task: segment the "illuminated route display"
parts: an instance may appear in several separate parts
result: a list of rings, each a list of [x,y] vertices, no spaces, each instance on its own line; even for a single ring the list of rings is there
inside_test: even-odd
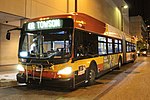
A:
[[[59,19],[51,19],[53,20],[48,20],[33,22],[31,22],[27,24],[27,29],[28,31],[39,30],[49,29],[53,29],[62,28],[63,22],[63,20]]]
[[[25,25],[26,29],[25,27],[26,31],[30,31],[43,30],[54,29],[58,29],[66,27],[73,27],[73,20],[68,18],[66,19],[67,18],[63,19],[53,19],[45,20],[41,20],[34,22],[30,22],[26,23],[26,27]]]

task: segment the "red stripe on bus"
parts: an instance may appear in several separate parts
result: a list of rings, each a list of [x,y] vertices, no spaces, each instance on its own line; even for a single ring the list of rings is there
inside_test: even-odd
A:
[[[58,75],[57,72],[45,71],[43,71],[42,74],[42,78],[54,79],[55,78],[72,78],[73,76],[73,74],[69,75]],[[35,71],[34,74],[34,76],[32,71],[28,71],[28,74],[32,74],[31,75],[35,77],[40,77],[40,73],[42,72],[39,71]]]
[[[98,64],[98,70],[101,71],[103,70],[103,64]]]

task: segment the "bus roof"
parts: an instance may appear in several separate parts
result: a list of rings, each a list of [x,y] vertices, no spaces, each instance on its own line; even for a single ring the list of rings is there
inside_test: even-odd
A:
[[[79,13],[75,12],[77,13],[72,13],[57,15],[55,15],[40,17],[28,20],[28,22],[43,20],[55,18],[72,18],[74,21],[74,28],[78,28],[83,30],[92,32],[97,33],[103,34],[106,30],[105,27],[106,29],[106,24],[86,14],[82,13]]]
[[[75,13],[70,13],[58,15],[45,16],[31,19],[30,18],[27,22],[37,21],[41,20],[45,20],[55,18],[55,19],[64,18],[72,18],[74,22],[74,28],[76,28],[87,31],[92,32],[103,35],[117,38],[122,39],[123,34],[125,38],[128,41],[132,41],[130,40],[131,38],[132,37],[128,38],[130,37],[126,35],[128,34],[124,34],[122,32],[121,30],[114,28],[112,27],[114,26],[108,25],[108,24],[94,18],[86,14],[77,12],[73,12]],[[110,34],[113,33],[112,35]]]

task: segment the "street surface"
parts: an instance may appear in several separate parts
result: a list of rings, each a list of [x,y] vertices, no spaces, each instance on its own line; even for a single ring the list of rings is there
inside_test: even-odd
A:
[[[142,61],[142,62],[136,69],[131,72],[129,72],[130,74],[121,82],[117,85],[101,98],[98,100],[150,100],[150,57],[141,57],[139,62]]]
[[[82,86],[77,89],[73,91],[70,91],[63,89],[48,87],[39,87],[37,86],[32,88],[26,87],[26,85],[15,85],[5,86],[7,87],[1,86],[0,89],[0,100],[150,100],[150,67],[150,57],[139,57],[134,63],[130,63],[125,65],[120,69],[122,70],[115,70],[110,72],[96,80],[96,81],[95,85],[89,86],[88,87]],[[5,68],[0,67],[0,77],[4,75],[3,74],[7,75],[4,78],[8,75],[11,75],[7,73],[13,72],[12,77],[15,77],[16,70],[14,65],[10,70]],[[9,71],[12,70],[14,71]]]
[[[9,65],[7,66],[0,66],[0,87],[7,87],[16,86],[17,84],[16,79],[16,75],[18,72],[17,68],[16,70],[16,65],[10,65],[12,66]]]

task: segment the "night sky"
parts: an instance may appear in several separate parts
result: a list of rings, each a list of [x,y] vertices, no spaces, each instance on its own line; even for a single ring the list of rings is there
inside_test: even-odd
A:
[[[150,0],[125,0],[127,3],[129,7],[129,15],[132,16],[138,16],[138,15],[142,16],[145,23],[145,24],[149,25],[147,24],[150,24]]]

